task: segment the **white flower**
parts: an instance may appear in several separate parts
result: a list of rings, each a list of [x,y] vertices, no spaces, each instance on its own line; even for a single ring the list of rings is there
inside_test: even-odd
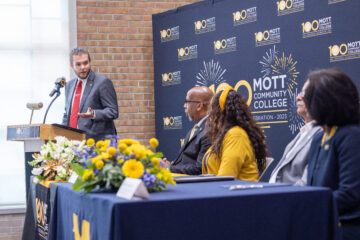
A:
[[[31,172],[33,175],[37,176],[41,175],[42,171],[43,173],[43,168],[41,167],[37,167],[39,168],[33,168]]]
[[[66,178],[67,174],[67,173],[66,169],[62,166],[59,166],[56,168],[57,174],[60,178]]]
[[[58,145],[63,146],[67,143],[65,142],[68,142],[68,140],[63,136],[56,136],[55,139]]]

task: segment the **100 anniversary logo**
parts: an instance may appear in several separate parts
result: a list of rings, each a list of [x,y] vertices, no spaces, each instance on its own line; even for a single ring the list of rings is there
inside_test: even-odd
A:
[[[179,26],[175,26],[177,27],[167,28],[169,29],[164,29],[160,31],[160,36],[161,42],[166,42],[174,40],[179,39],[180,32],[179,31]]]
[[[213,42],[214,46],[214,53],[217,54],[221,54],[236,51],[236,37],[232,37],[230,38],[219,40],[217,40]]]
[[[256,47],[268,45],[278,43],[280,43],[280,28],[275,28],[273,29],[261,31],[255,33],[255,45]]]
[[[172,116],[168,117],[163,117],[163,122],[164,130],[182,129],[182,116]]]
[[[191,45],[193,46],[188,46],[177,49],[178,53],[178,61],[182,61],[192,59],[197,58],[198,54],[197,47],[199,46],[195,45]]]
[[[280,16],[297,12],[300,12],[304,10],[304,0],[280,0],[282,1],[277,1],[277,12],[278,16]]]
[[[355,42],[351,42],[338,44],[331,45],[329,46],[330,62],[334,62],[347,60],[356,59],[360,58],[360,41],[353,41]]]
[[[256,7],[253,7],[245,9],[239,11],[233,12],[233,25],[236,26],[240,25],[257,21],[257,9]]]
[[[302,32],[303,38],[306,38],[313,37],[321,35],[330,34],[332,31],[332,24],[331,17],[324,17],[326,18],[316,19],[312,21],[303,22],[301,25],[302,25]]]
[[[165,73],[161,74],[162,78],[162,86],[166,86],[175,85],[181,84],[181,71],[177,71],[173,72]]]
[[[217,30],[216,29],[216,21],[215,17],[210,18],[196,21],[194,22],[195,28],[195,34],[201,34],[213,31]]]

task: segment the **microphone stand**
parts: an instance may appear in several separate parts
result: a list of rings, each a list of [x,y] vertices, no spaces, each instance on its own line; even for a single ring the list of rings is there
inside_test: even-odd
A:
[[[43,124],[45,124],[46,118],[49,110],[54,101],[60,96],[60,90],[59,88],[56,92],[56,95],[50,103],[45,113],[44,120],[43,119]]]

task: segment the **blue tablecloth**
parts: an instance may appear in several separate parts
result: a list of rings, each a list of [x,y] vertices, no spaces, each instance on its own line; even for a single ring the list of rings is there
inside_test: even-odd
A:
[[[251,189],[231,191],[221,186],[244,183],[240,181],[231,181],[229,182],[216,182],[181,184],[169,187],[167,191],[150,194],[150,200],[131,201],[117,198],[114,193],[95,193],[85,194],[71,190],[71,184],[65,183],[57,184],[57,193],[52,221],[51,235],[53,239],[74,239],[73,224],[78,224],[80,231],[84,220],[90,223],[90,239],[188,239],[245,239],[308,240],[312,239],[321,240],[339,239],[338,219],[331,191],[325,188],[313,187],[275,186],[258,189]],[[74,213],[78,218],[78,223],[73,222]]]

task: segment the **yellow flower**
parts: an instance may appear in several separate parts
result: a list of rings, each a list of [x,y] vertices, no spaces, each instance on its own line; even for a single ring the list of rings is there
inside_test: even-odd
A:
[[[118,164],[122,164],[124,161],[124,159],[122,159],[119,157],[117,157],[117,162]]]
[[[116,154],[117,152],[115,148],[114,147],[110,147],[107,149],[107,153],[111,156],[117,155]]]
[[[99,148],[100,148],[104,145],[104,141],[100,140],[96,143],[96,147]]]
[[[136,155],[136,159],[138,159],[145,158],[146,156],[146,150],[147,150],[143,145],[139,144],[134,144],[129,147],[128,148],[129,152],[134,154]]]
[[[155,157],[151,159],[152,164],[157,165],[161,164],[160,163],[160,159],[159,158],[155,158]]]
[[[167,184],[171,183],[172,185],[176,185],[175,181],[174,181],[172,176],[169,170],[167,170],[164,168],[161,169],[162,179],[159,180],[163,180],[165,184]]]
[[[139,178],[143,175],[144,167],[142,163],[133,159],[129,159],[131,160],[127,160],[122,167],[122,170],[126,178],[127,177],[135,178]]]
[[[93,146],[95,143],[95,142],[93,138],[89,138],[87,141],[87,145],[89,146]]]
[[[103,168],[104,164],[104,162],[100,160],[101,161],[97,161],[95,164],[95,165],[98,170],[101,170]]]
[[[101,157],[105,160],[107,160],[112,157],[111,156],[110,154],[106,152],[102,152],[101,155]]]
[[[82,180],[85,181],[89,179],[89,177],[91,177],[93,171],[89,169],[86,169],[84,172],[83,177],[82,175]]]
[[[91,158],[91,163],[94,164],[98,161],[102,159],[102,157],[103,156],[99,155],[93,158]]]
[[[153,149],[157,149],[156,148],[159,144],[158,140],[155,138],[151,138],[149,141],[150,144]]]
[[[149,156],[150,156],[154,154],[151,150],[147,149],[146,151],[146,155]]]
[[[107,148],[109,145],[111,140],[109,139],[108,139],[104,141],[104,146]]]
[[[128,146],[124,143],[120,143],[119,142],[118,147],[120,151],[124,151],[127,147]]]

